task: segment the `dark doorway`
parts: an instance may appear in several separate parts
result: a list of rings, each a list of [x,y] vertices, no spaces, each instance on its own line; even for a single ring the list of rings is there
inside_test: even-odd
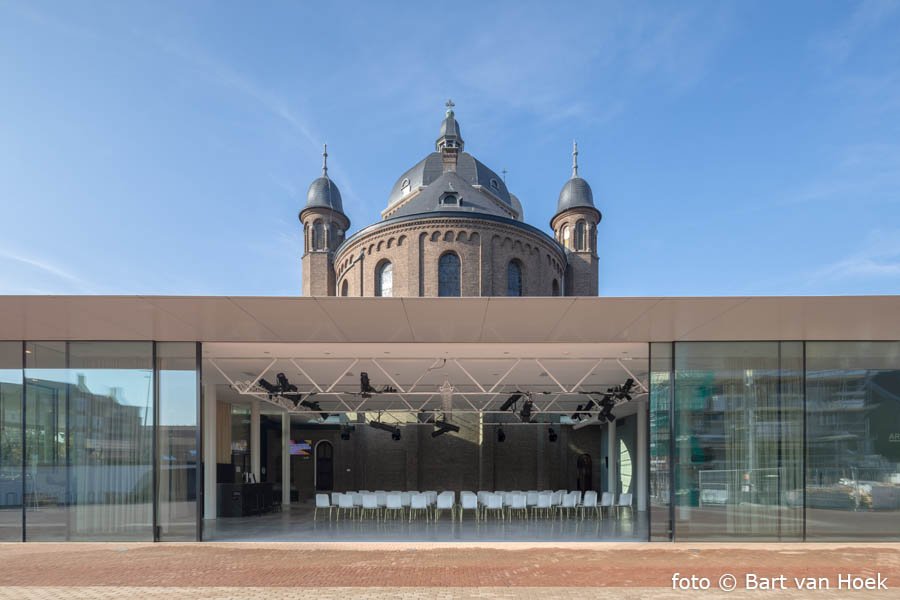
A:
[[[593,472],[591,455],[586,454],[580,454],[577,459],[577,481],[578,489],[583,492],[593,489]]]
[[[327,441],[320,441],[315,448],[316,474],[316,482],[315,486],[317,491],[331,491],[333,488],[333,447],[331,443]]]

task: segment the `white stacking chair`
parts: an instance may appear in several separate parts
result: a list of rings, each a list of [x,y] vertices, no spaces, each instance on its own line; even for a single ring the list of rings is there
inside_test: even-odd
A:
[[[437,495],[434,513],[434,520],[437,521],[440,517],[441,511],[449,509],[451,512],[451,521],[455,518],[454,512],[455,508],[455,492],[451,491],[446,491]]]
[[[602,517],[604,510],[608,512],[613,507],[614,495],[610,492],[603,492],[601,496],[601,500],[599,506],[601,517]]]
[[[411,503],[409,513],[409,522],[411,522],[413,515],[420,512],[424,512],[427,519],[428,514],[428,506],[427,497],[425,494],[417,493],[411,497]]]
[[[562,502],[560,506],[560,518],[562,518],[564,511],[567,516],[577,508],[578,500],[578,492],[571,492],[566,494],[562,498]]]
[[[349,494],[344,493],[339,495],[338,502],[338,507],[337,516],[336,520],[339,520],[341,513],[348,510],[350,514],[350,518],[352,518],[354,514],[355,508],[352,496]]]
[[[464,511],[469,510],[473,510],[477,521],[479,517],[479,512],[478,497],[475,493],[468,491],[462,491],[460,494],[460,503],[458,513],[460,522],[463,518]]]
[[[393,515],[399,515],[402,519],[404,509],[402,497],[402,493],[398,492],[393,492],[386,495],[386,505],[384,509],[384,520],[386,521],[389,513]]]
[[[620,509],[628,509],[633,515],[632,497],[632,493],[623,493],[620,494],[618,503],[616,505],[616,515],[618,519]]]
[[[480,511],[483,517],[487,504],[487,497],[489,496],[490,492],[482,490],[477,491],[477,500],[479,508],[479,513]]]
[[[504,513],[504,509],[503,496],[498,493],[491,493],[486,496],[485,517],[489,511],[494,513],[495,515],[499,514],[500,518],[503,519]]]
[[[349,492],[348,495],[352,498],[353,506],[356,512],[362,513],[362,494],[358,492]]]
[[[380,517],[380,508],[377,503],[377,495],[370,493],[361,493],[361,501],[360,520],[367,514],[371,514],[377,518]]]
[[[376,497],[377,505],[382,508],[386,507],[386,502],[387,492],[380,490],[375,492]]]
[[[597,492],[593,490],[589,490],[584,493],[583,498],[580,504],[581,518],[584,519],[585,511],[589,509],[593,510],[596,516],[598,509],[598,505]]]
[[[558,490],[551,493],[551,512],[555,517],[555,514],[559,509],[562,503],[562,500],[565,493],[566,492]]]
[[[525,493],[519,492],[510,493],[510,504],[508,514],[508,518],[511,520],[514,513],[520,516],[527,518],[527,497]]]
[[[528,507],[532,507],[536,506],[538,497],[539,496],[539,492],[535,490],[529,490],[526,495],[526,503]]]
[[[404,509],[408,509],[410,506],[410,501],[412,494],[411,492],[405,491],[400,493],[401,501],[401,505]]]
[[[552,509],[552,503],[553,492],[543,492],[538,495],[537,502],[532,511],[534,516],[540,514],[545,518],[551,515],[550,514]]]
[[[314,521],[317,520],[317,514],[319,509],[328,509],[328,513],[329,521],[331,518],[332,503],[329,500],[328,494],[324,493],[317,493],[315,496],[315,502]]]

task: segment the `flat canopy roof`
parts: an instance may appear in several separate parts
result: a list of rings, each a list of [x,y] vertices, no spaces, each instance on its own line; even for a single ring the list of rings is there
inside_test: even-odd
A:
[[[547,298],[396,298],[101,296],[0,296],[0,340],[142,340],[224,342],[482,343],[710,341],[739,340],[900,340],[900,296],[794,297],[653,297],[639,298],[569,297]]]

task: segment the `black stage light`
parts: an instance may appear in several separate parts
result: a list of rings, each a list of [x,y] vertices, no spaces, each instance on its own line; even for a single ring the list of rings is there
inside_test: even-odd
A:
[[[401,434],[399,429],[398,429],[393,433],[391,434],[392,440],[396,441],[400,441],[401,437]]]
[[[289,392],[297,392],[298,389],[296,385],[290,383],[284,373],[277,373],[276,378],[282,394]]]
[[[602,408],[599,417],[603,420],[611,422],[615,421],[616,417],[612,414],[612,410],[615,405],[615,401],[612,397],[607,395],[608,396],[604,396],[600,403]]]
[[[616,386],[616,392],[615,397],[620,400],[632,401],[632,397],[630,394],[631,389],[635,382],[633,378],[628,378],[625,383],[621,386]]]
[[[435,421],[434,424],[435,428],[432,432],[432,437],[435,438],[448,432],[459,432],[460,429],[458,425],[453,424],[446,421]]]
[[[314,412],[319,412],[321,417],[326,420],[330,416],[328,412],[323,412],[320,405],[318,401],[313,401],[306,399],[299,401],[298,405],[306,408]]]
[[[518,392],[516,392],[509,397],[503,404],[500,408],[501,411],[505,411],[510,410],[515,403],[522,398],[523,394]]]
[[[345,441],[350,440],[352,431],[355,431],[355,427],[351,425],[344,425],[341,429],[340,434],[340,438]]]
[[[400,434],[400,430],[398,427],[394,426],[378,421],[370,421],[369,425],[374,428],[385,431],[392,433],[392,438],[395,434],[398,437],[394,439],[399,439]]]
[[[575,412],[571,415],[571,419],[574,420],[578,419],[580,417],[580,413],[584,410],[584,406],[580,403],[577,407]]]
[[[551,426],[548,431],[548,437],[550,442],[556,442],[558,438],[558,436],[554,429]]]
[[[369,377],[367,372],[360,372],[360,389],[362,397],[366,398],[370,397],[370,394],[376,391],[371,385],[370,382]]]
[[[505,441],[506,437],[506,435],[502,428],[503,427],[501,427],[497,429],[497,441],[501,443]]]
[[[520,418],[523,422],[527,423],[531,422],[533,403],[529,397],[523,404],[523,406],[519,414]]]
[[[258,383],[262,388],[266,390],[270,398],[280,393],[280,389],[278,386],[274,385],[263,378],[260,378]]]

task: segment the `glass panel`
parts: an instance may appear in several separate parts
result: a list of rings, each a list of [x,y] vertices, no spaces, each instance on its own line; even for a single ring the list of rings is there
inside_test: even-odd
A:
[[[649,411],[650,433],[650,480],[649,484],[650,504],[650,532],[651,540],[671,540],[670,508],[671,504],[671,456],[670,447],[672,436],[670,415],[672,387],[672,343],[652,343],[650,351],[650,402]]]
[[[67,460],[68,442],[66,425],[69,387],[66,366],[66,345],[62,342],[44,342],[40,343],[26,343],[25,386],[25,445],[26,466],[24,499],[26,504],[25,521],[25,540],[49,541],[68,539],[68,508],[69,501]]]
[[[250,472],[251,409],[242,405],[231,405],[231,455],[235,476],[239,482],[244,480]]]
[[[69,457],[72,506],[70,510],[70,534],[73,539],[152,539],[153,374],[152,369],[152,342],[70,342],[69,347]]]
[[[21,541],[22,537],[23,462],[22,441],[22,393],[23,387],[22,356],[23,348],[21,342],[0,342],[0,541]]]
[[[806,530],[808,539],[900,539],[900,342],[811,342],[807,344],[806,373],[807,399],[807,441]]]
[[[152,344],[148,342],[78,342],[66,343],[53,342],[26,344],[26,540],[151,540],[153,398],[152,391]]]
[[[441,297],[458,297],[461,295],[460,288],[460,259],[455,253],[446,253],[439,258],[439,290],[438,295]]]
[[[575,246],[576,250],[585,250],[585,221],[580,221],[576,224],[575,231]]]
[[[521,266],[518,261],[514,260],[509,262],[507,276],[508,282],[507,296],[522,296],[522,271]]]
[[[158,454],[159,458],[157,523],[159,527],[159,539],[166,541],[194,541],[197,535],[198,448],[197,441],[199,418],[197,411],[198,401],[198,374],[196,370],[196,343],[157,343],[157,363],[159,382],[159,401]]]
[[[377,275],[376,290],[376,295],[384,297],[392,297],[392,262],[384,262],[379,266]]]
[[[675,350],[676,539],[718,539],[725,538],[802,539],[802,345],[798,343],[754,342],[729,343],[676,343]]]

